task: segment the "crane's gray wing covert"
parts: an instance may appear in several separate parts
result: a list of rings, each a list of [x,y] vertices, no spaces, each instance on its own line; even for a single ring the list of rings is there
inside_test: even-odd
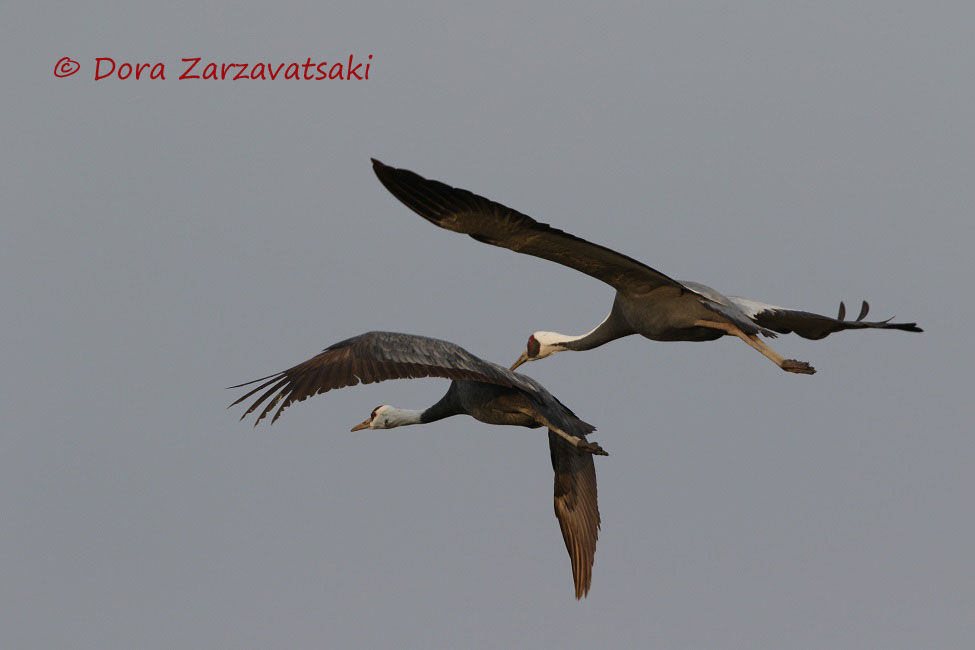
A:
[[[600,517],[598,509],[596,476],[592,454],[580,451],[570,445],[562,438],[549,430],[550,453],[554,472],[554,510],[559,522],[564,541],[571,560],[573,576],[577,599],[587,595],[590,587],[594,556],[600,525]]]
[[[229,388],[236,388],[262,382],[230,405],[236,405],[262,390],[266,389],[240,418],[245,417],[271,398],[256,418],[255,426],[280,403],[272,419],[272,424],[290,404],[330,390],[358,384],[405,378],[439,377],[457,380],[472,380],[518,389],[535,396],[538,389],[533,382],[496,364],[482,360],[459,346],[448,341],[422,336],[389,332],[369,332],[332,345],[316,356],[289,369]]]
[[[517,211],[463,189],[452,187],[439,181],[426,179],[409,170],[394,168],[372,159],[374,171],[382,184],[400,201],[424,218],[440,227],[469,235],[478,241],[539,257],[573,268],[603,281],[620,290],[643,293],[661,286],[670,286],[685,290],[681,283],[630,257],[539,222]]]
[[[869,310],[869,304],[863,300],[859,316],[854,320],[845,320],[846,310],[842,301],[836,318],[800,310],[789,309],[766,304],[739,297],[728,298],[744,311],[760,326],[783,334],[794,333],[804,338],[815,340],[821,339],[833,333],[850,329],[895,329],[913,332],[923,332],[915,323],[890,323],[890,319],[875,322],[863,321]]]

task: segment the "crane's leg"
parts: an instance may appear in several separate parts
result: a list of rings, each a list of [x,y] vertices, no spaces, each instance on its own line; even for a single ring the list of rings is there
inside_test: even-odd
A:
[[[525,407],[517,409],[523,413],[530,416],[536,420],[538,426],[545,426],[553,432],[563,438],[570,444],[580,450],[595,455],[609,455],[598,443],[585,440],[584,438],[567,433],[552,423],[541,413],[537,409]]]
[[[809,363],[792,359],[785,359],[766,344],[756,335],[747,335],[738,327],[734,324],[714,321],[698,320],[693,325],[712,328],[724,331],[729,334],[737,336],[768,358],[779,367],[785,371],[800,374],[814,374],[815,370]]]
[[[555,427],[548,423],[547,425],[549,429],[569,442],[569,443],[582,451],[595,455],[601,455],[608,456],[608,454],[597,442],[591,442],[579,437],[567,433]]]

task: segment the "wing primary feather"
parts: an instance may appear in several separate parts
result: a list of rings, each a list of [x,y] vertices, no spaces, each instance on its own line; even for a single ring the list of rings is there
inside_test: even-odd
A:
[[[271,388],[258,399],[246,410],[241,419],[256,409],[261,402],[262,402],[280,386],[288,380],[282,374],[278,374],[267,382],[252,390],[232,404],[232,406],[248,398],[257,392],[265,388],[274,384]]]
[[[245,416],[253,412],[267,399],[278,390],[284,388],[289,381],[287,377],[283,377],[279,382],[275,384],[253,403],[251,407],[243,414]],[[266,408],[257,418],[255,422],[255,427],[268,411]],[[274,401],[273,399],[269,405],[273,405]]]
[[[276,377],[278,375],[282,373],[278,372],[270,375],[253,380],[248,381],[240,384],[226,387],[226,389],[230,389],[239,388]]]
[[[240,403],[267,386],[277,381],[282,377],[283,373],[277,373],[264,378],[262,379],[268,379],[268,381],[251,390],[236,400],[227,407],[229,408]],[[247,382],[246,384],[242,384],[243,387],[255,382]],[[260,379],[255,381],[261,381]]]
[[[287,404],[296,401],[301,401],[319,392],[318,387],[313,383],[317,373],[313,370],[309,370],[293,378],[288,387],[288,397]]]
[[[271,424],[277,421],[283,411],[295,401],[300,401],[300,399],[293,399],[289,397],[289,398],[284,401],[274,414],[271,420]]]
[[[257,426],[270,412],[289,392],[286,382],[283,383],[281,391],[274,395],[268,402],[256,419],[254,425]]]

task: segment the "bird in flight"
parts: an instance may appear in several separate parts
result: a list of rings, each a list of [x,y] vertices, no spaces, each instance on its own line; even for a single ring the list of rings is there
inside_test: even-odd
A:
[[[634,333],[657,341],[710,341],[726,336],[736,336],[787,372],[812,375],[816,370],[807,362],[783,358],[758,336],[770,337],[793,332],[807,339],[821,339],[835,332],[851,329],[894,329],[912,332],[923,332],[915,323],[864,320],[870,306],[864,301],[857,319],[845,321],[845,305],[841,302],[837,318],[801,310],[780,307],[745,298],[726,296],[701,283],[678,281],[626,255],[539,222],[515,210],[466,190],[425,178],[409,170],[390,167],[373,158],[373,170],[382,184],[401,202],[434,225],[468,235],[478,241],[556,262],[606,282],[617,291],[608,316],[588,333],[572,336],[550,331],[534,331],[511,370],[525,362],[537,360],[565,350],[588,350]]]
[[[230,388],[258,385],[229,405],[237,405],[260,393],[240,419],[256,411],[255,426],[273,411],[272,424],[290,404],[333,389],[400,378],[440,377],[452,380],[446,394],[433,405],[420,411],[385,405],[377,406],[364,421],[352,427],[353,431],[429,423],[457,415],[467,415],[488,424],[547,428],[551,460],[554,472],[554,508],[571,561],[576,599],[588,595],[600,522],[593,455],[608,455],[598,444],[585,439],[596,428],[580,419],[534,379],[481,359],[454,343],[424,336],[379,331],[365,333],[331,345],[321,353],[289,369]]]

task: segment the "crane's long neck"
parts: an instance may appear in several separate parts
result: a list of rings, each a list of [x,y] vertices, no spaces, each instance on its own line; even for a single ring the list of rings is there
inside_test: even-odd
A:
[[[602,322],[590,331],[584,334],[575,336],[552,332],[546,334],[546,340],[540,342],[557,345],[564,349],[579,351],[592,349],[614,340],[634,333],[633,329],[628,326],[623,317],[618,311],[615,302],[613,308]]]
[[[386,422],[386,426],[381,428],[391,428],[424,423],[423,415],[426,411],[409,409],[405,409],[389,406],[385,409]]]
[[[423,423],[428,423],[436,421],[462,413],[457,401],[456,384],[452,382],[447,392],[437,403],[422,411],[410,411],[411,416],[418,418],[410,424]]]

